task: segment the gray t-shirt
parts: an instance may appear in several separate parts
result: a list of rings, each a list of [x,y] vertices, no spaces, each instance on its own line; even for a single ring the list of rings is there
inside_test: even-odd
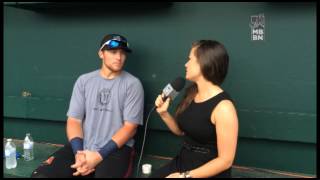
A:
[[[105,79],[100,74],[100,70],[95,71],[81,75],[77,80],[74,86],[67,115],[68,116],[81,120],[84,136],[84,149],[97,151],[105,145],[120,128],[124,125],[124,120],[135,124],[143,125],[144,92],[141,81],[126,71],[122,71],[120,75],[112,79]],[[131,139],[125,144],[131,147],[133,146],[135,140]]]

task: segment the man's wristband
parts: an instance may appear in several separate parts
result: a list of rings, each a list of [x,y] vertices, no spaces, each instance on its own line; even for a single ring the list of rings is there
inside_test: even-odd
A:
[[[78,152],[76,151],[83,150],[83,139],[79,137],[76,137],[72,139],[71,138],[70,143],[72,147],[73,153],[75,154]]]
[[[116,143],[111,139],[110,141],[98,151],[102,157],[103,159],[109,155],[111,153],[118,149],[118,147]]]

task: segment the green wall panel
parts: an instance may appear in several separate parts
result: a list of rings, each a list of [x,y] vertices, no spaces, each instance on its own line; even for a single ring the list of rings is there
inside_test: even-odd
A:
[[[264,167],[314,173],[314,161],[316,134],[316,3],[303,3],[231,2],[178,2],[174,3],[143,4],[135,3],[112,3],[112,7],[122,7],[120,11],[110,8],[110,4],[91,4],[87,7],[74,5],[70,3],[64,6],[47,3],[30,3],[21,8],[4,5],[4,106],[4,136],[24,137],[26,131],[33,131],[40,138],[62,143],[65,139],[65,120],[73,85],[79,75],[100,68],[101,62],[97,55],[101,38],[107,33],[119,33],[128,37],[133,53],[128,56],[125,69],[139,78],[144,86],[145,94],[145,120],[157,96],[166,84],[178,76],[184,76],[185,72],[184,68],[192,41],[203,39],[215,39],[225,44],[230,56],[230,64],[229,73],[223,87],[234,98],[239,117],[239,137],[243,139],[239,145],[239,157],[244,158],[251,155],[245,150],[252,149],[256,142],[256,152],[264,148],[269,152],[273,148],[280,148],[278,155],[267,154],[264,159],[249,158],[247,162],[243,159],[237,159],[238,163]],[[181,142],[168,133],[168,129],[154,111],[150,118],[148,126],[151,136],[158,141],[150,141],[146,151],[156,154],[159,146],[164,155],[172,155],[174,150],[161,147],[157,142],[166,142],[173,146]],[[261,13],[265,15],[265,41],[255,42],[250,40],[250,16]],[[296,156],[300,150],[306,158],[298,168],[292,157]],[[267,159],[283,156],[284,160],[273,163]],[[169,110],[173,113],[181,95],[173,103]],[[22,97],[24,91],[29,92],[32,96]],[[285,155],[288,147],[295,148],[288,151],[290,155]],[[265,143],[271,146],[267,148]]]
[[[301,173],[310,174],[316,175],[316,144],[310,143],[295,143],[283,141],[276,141],[264,140],[258,139],[240,138],[238,142],[238,147],[236,157],[235,164],[243,165],[251,167],[262,167],[268,169]]]
[[[3,104],[4,104],[3,108],[4,112],[4,116],[10,117],[25,118],[27,117],[26,112],[27,112],[26,107],[27,109],[27,102],[26,98],[24,98],[13,96],[4,96],[4,99]]]
[[[49,121],[34,119],[6,118],[5,117],[3,121],[4,123],[4,131],[3,133],[6,138],[24,139],[26,133],[31,133],[32,137],[33,137],[34,141],[39,142],[55,143],[59,144],[63,144],[67,142],[67,139],[65,129],[65,123],[57,121]]]
[[[261,111],[255,110],[247,111],[249,110],[240,110],[238,114],[239,119],[240,123],[239,132],[239,136],[243,137],[254,138],[259,138],[273,140],[278,140],[298,142],[315,143],[317,142],[316,135],[316,116],[317,115],[313,114],[290,112]]]

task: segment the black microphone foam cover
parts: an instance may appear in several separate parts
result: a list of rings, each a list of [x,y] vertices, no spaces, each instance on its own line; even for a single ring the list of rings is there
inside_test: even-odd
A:
[[[173,87],[175,91],[179,92],[184,88],[185,84],[185,79],[181,77],[177,77],[174,81],[170,83],[172,87]]]

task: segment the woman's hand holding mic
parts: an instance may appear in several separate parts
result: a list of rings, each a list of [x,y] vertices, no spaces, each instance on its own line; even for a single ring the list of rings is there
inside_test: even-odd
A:
[[[170,99],[169,97],[165,99],[167,100],[163,101],[163,94],[160,95],[159,94],[155,102],[155,106],[157,107],[156,110],[159,114],[160,116],[165,114],[169,112],[167,111],[170,103]]]
[[[166,124],[171,131],[175,134],[179,136],[180,136],[184,135],[183,131],[181,131],[178,125],[175,120],[170,114],[168,111],[167,111],[171,101],[170,97],[167,98],[163,98],[163,94],[162,95],[158,95],[157,99],[155,101],[156,110],[160,116],[161,118]],[[166,100],[164,101],[163,99],[164,99]]]

